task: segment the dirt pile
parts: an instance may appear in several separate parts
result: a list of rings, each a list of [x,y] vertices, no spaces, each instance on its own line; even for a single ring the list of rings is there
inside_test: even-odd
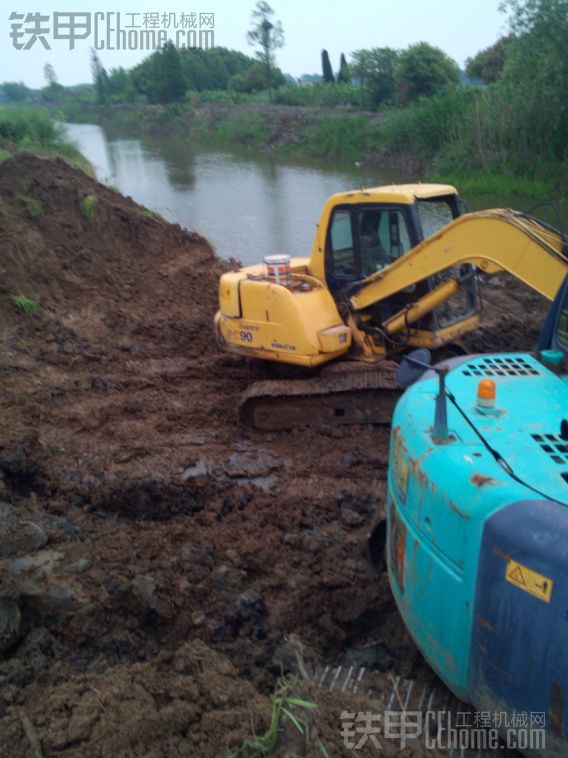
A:
[[[388,673],[407,675],[422,665],[395,612],[385,578],[378,579],[367,558],[367,534],[384,509],[389,430],[369,427],[263,434],[241,428],[234,417],[238,395],[254,379],[264,378],[265,368],[216,353],[211,327],[221,266],[204,238],[175,227],[61,162],[20,155],[0,165],[0,317],[2,321],[0,367],[0,753],[4,755],[161,755],[220,756],[240,745],[253,726],[258,734],[270,724],[270,696],[281,673],[298,675],[297,693],[318,703],[306,742],[287,729],[284,742],[297,754],[318,754],[320,741],[332,756],[346,754],[341,735],[340,713],[358,704],[343,694],[316,692],[309,680],[328,663],[351,661]],[[518,346],[516,315],[507,328]],[[496,305],[495,335],[504,332]],[[479,339],[491,348],[490,328]]]

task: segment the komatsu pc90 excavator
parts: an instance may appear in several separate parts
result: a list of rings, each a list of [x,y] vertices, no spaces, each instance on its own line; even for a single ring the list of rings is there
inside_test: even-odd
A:
[[[311,258],[266,257],[263,263],[224,273],[219,284],[219,309],[214,320],[219,347],[240,355],[311,368],[345,357],[353,360],[305,380],[257,382],[245,393],[240,406],[241,419],[260,428],[282,428],[313,423],[389,423],[397,395],[396,364],[389,359],[409,347],[439,348],[450,345],[478,327],[480,306],[476,274],[480,271],[488,275],[506,271],[552,301],[568,272],[567,241],[561,233],[521,212],[503,209],[466,213],[454,186],[435,184],[412,184],[373,188],[335,194],[325,204],[314,237]]]

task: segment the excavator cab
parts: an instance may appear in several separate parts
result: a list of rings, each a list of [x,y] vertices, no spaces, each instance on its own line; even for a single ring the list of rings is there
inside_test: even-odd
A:
[[[463,205],[455,191],[440,195],[436,185],[433,196],[428,196],[428,186],[423,185],[421,195],[410,204],[407,197],[401,197],[405,202],[382,201],[336,204],[332,209],[325,242],[325,277],[327,285],[336,302],[340,302],[362,286],[366,279],[387,268],[421,242],[449,224],[460,215]],[[456,272],[466,283],[457,297],[435,309],[413,327],[424,332],[436,332],[473,316],[479,306],[475,279],[466,277],[474,268],[465,264]],[[448,275],[443,273],[404,288],[392,296],[376,304],[369,312],[369,325],[380,324],[441,284]]]

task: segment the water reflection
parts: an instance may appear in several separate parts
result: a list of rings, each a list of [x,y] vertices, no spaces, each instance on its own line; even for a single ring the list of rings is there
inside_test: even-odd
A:
[[[314,229],[324,202],[330,194],[350,188],[412,180],[414,177],[348,166],[331,169],[314,162],[284,163],[269,156],[245,157],[227,152],[212,152],[196,150],[190,139],[127,139],[110,137],[99,126],[67,124],[67,132],[94,166],[99,179],[161,214],[169,220],[198,231],[209,239],[222,257],[234,256],[246,263],[256,262],[269,253],[284,252],[294,255],[309,255]]]

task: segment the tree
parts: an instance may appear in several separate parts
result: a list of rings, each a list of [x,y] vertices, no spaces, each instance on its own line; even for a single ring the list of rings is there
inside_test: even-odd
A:
[[[501,9],[510,12],[510,24],[512,31],[521,34],[531,34],[533,43],[538,40],[545,45],[548,51],[552,48],[556,48],[557,54],[563,56],[564,60],[568,60],[568,0],[504,0]]]
[[[262,91],[266,85],[266,74],[264,66],[259,62],[255,62],[252,66],[242,73],[235,74],[229,81],[229,89],[236,92],[244,92],[248,93]],[[283,73],[279,68],[273,68],[272,73],[272,85],[276,88],[286,83],[286,78]]]
[[[402,101],[407,102],[422,96],[431,95],[448,85],[459,84],[459,66],[441,50],[425,42],[421,42],[410,46],[400,54],[394,74],[397,87]]]
[[[280,21],[270,21],[275,12],[265,0],[258,0],[256,6],[251,15],[252,26],[247,35],[248,43],[257,47],[256,55],[264,67],[266,74],[266,82],[269,95],[269,101],[272,102],[272,75],[275,64],[275,50],[284,46],[284,33]]]
[[[136,91],[129,72],[121,67],[110,70],[107,82],[107,91],[108,97],[111,102],[132,102],[136,96]]]
[[[47,63],[44,67],[44,75],[48,86],[42,90],[42,99],[47,102],[56,103],[60,101],[64,94],[64,87],[58,83],[57,76],[53,67],[51,64]]]
[[[351,83],[351,76],[349,66],[343,53],[341,53],[340,62],[340,67],[337,79],[338,83]]]
[[[510,28],[517,36],[509,47],[500,83],[504,105],[508,105],[508,112],[504,121],[522,161],[527,164],[539,157],[539,164],[550,173],[567,158],[566,147],[568,140],[568,110],[566,106],[566,83],[568,79],[568,0],[508,0],[504,5],[504,9],[510,12]]]
[[[31,98],[31,90],[22,82],[5,82],[0,86],[3,90],[5,97],[8,102],[23,102]]]
[[[44,67],[44,76],[49,87],[53,87],[58,84],[58,80],[53,65],[47,62]]]
[[[177,49],[171,40],[168,40],[161,51],[156,58],[156,87],[157,101],[164,103],[176,102],[182,100],[185,94],[187,87],[187,81],[181,63]]]
[[[107,102],[108,88],[108,75],[95,50],[91,48],[91,69],[97,97],[98,104],[103,104]]]
[[[480,51],[474,56],[466,60],[466,73],[469,77],[478,79],[487,84],[497,81],[503,70],[505,63],[507,52],[510,48],[512,43],[515,39],[515,35],[511,34],[501,38],[493,45]]]
[[[400,53],[389,47],[383,48],[362,49],[353,53],[351,69],[354,77],[358,79],[361,90],[361,105],[365,94],[368,107],[375,108],[379,105],[390,102],[394,99],[396,91],[394,74]]]
[[[335,78],[332,69],[327,49],[326,51],[324,48],[321,53],[323,79],[324,83],[335,83]]]

